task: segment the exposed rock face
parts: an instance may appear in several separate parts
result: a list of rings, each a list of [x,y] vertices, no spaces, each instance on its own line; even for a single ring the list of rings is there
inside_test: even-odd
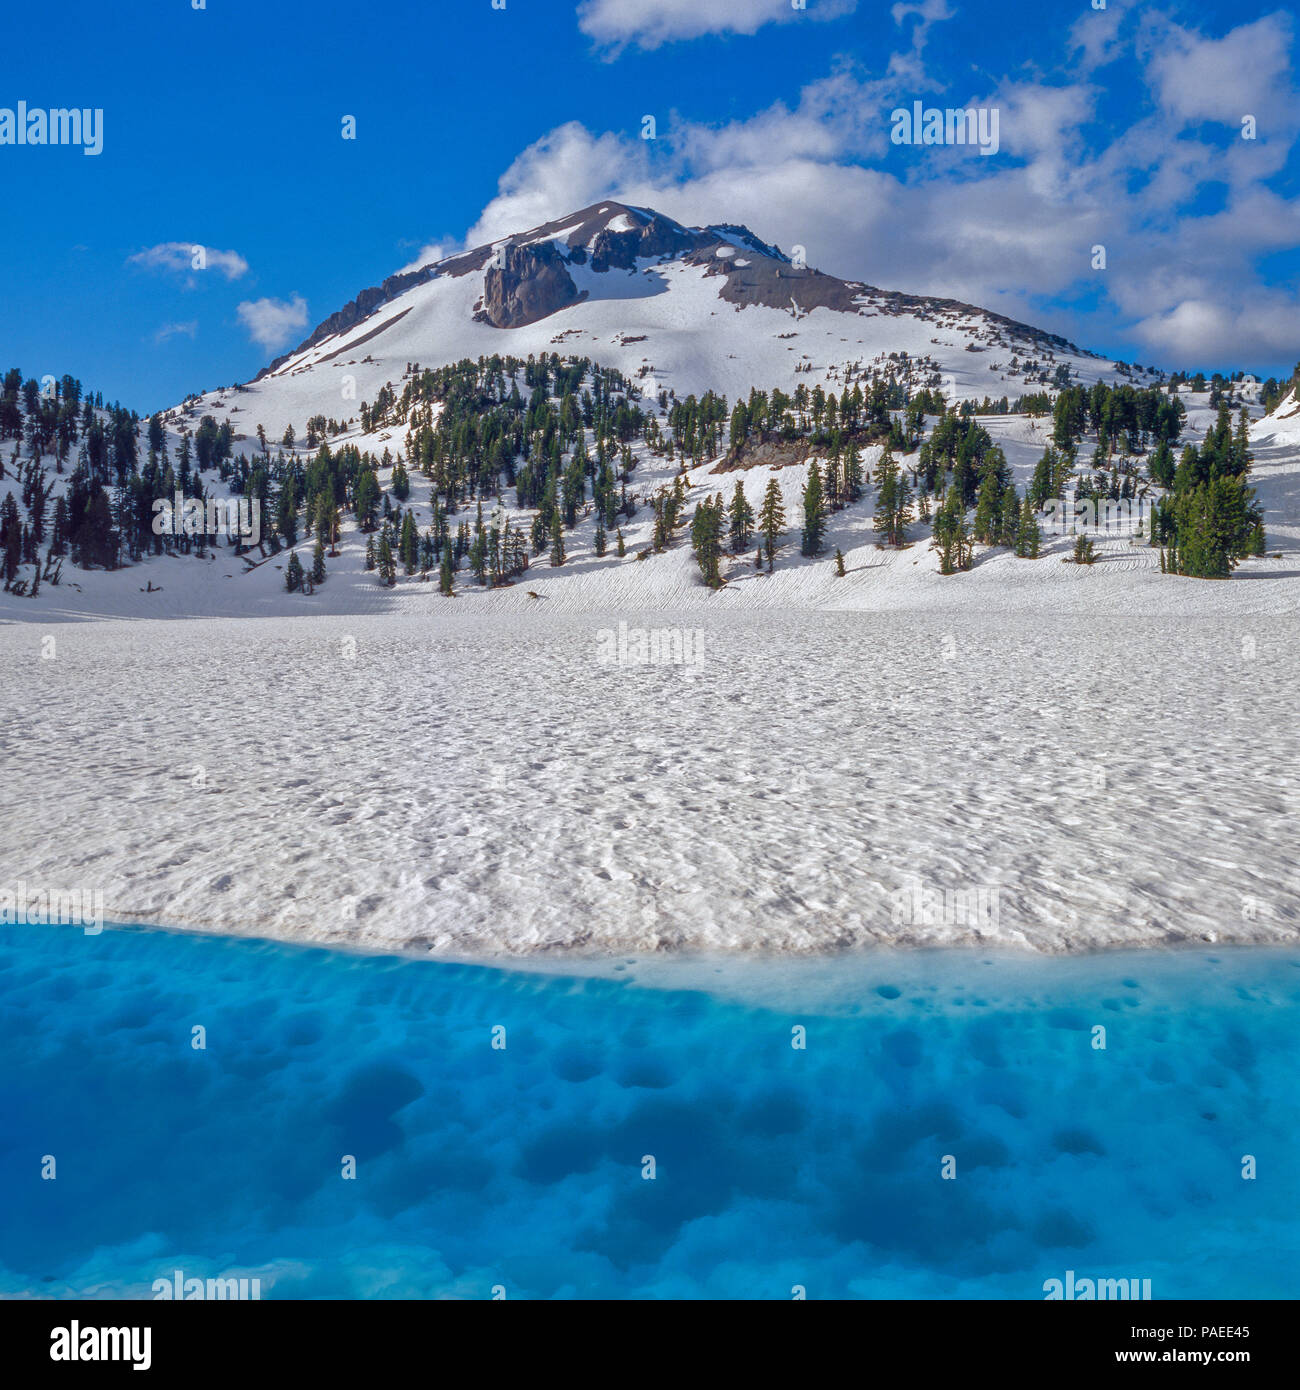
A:
[[[599,230],[589,244],[592,268],[599,272],[614,268],[626,270],[634,269],[637,258],[675,257],[696,249],[711,240],[706,234],[689,231],[668,219],[656,215],[627,231]],[[624,210],[629,221],[637,222],[640,215]]]
[[[886,291],[859,281],[846,281],[810,267],[797,267],[772,247],[763,249],[756,257],[716,257],[716,242],[685,257],[688,262],[704,266],[707,274],[727,277],[718,297],[741,308],[756,304],[783,310],[796,306],[802,314],[821,307],[847,313],[893,314],[916,313],[924,317],[955,313],[968,318],[980,318],[1018,337],[1052,348],[1079,352],[1075,343],[1005,316],[956,300]],[[724,229],[753,238],[746,228]]]
[[[718,474],[764,466],[776,469],[804,462],[814,451],[806,441],[772,440],[768,442],[733,448],[708,472]]]
[[[509,243],[501,248],[499,256],[488,261],[484,277],[484,292],[480,316],[497,328],[516,328],[535,322],[586,297],[585,292],[579,292],[563,258],[551,240],[522,246]]]

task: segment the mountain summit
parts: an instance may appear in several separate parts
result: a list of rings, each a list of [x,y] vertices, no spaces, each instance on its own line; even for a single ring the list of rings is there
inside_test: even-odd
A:
[[[734,398],[759,387],[830,384],[878,367],[909,387],[938,386],[951,398],[1016,396],[1044,385],[1112,378],[1110,364],[1057,335],[955,299],[909,294],[837,277],[807,264],[801,247],[787,253],[738,223],[686,226],[650,208],[606,200],[555,220],[393,276],[363,291],[238,391],[243,417],[276,432],[314,416],[347,417],[384,387],[400,381],[414,363],[427,368],[481,355],[580,354],[680,396],[712,389]],[[189,412],[233,408],[218,391],[187,402]]]

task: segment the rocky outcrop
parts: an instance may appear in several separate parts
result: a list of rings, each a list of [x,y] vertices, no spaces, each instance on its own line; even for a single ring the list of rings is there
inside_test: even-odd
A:
[[[690,231],[666,218],[655,216],[628,230],[618,231],[604,228],[595,234],[588,246],[593,270],[600,272],[612,269],[634,270],[638,258],[660,258],[681,256],[695,249],[710,239],[706,234]],[[624,215],[631,221],[637,221],[636,215],[624,210]]]
[[[508,243],[499,249],[499,254],[488,261],[485,273],[482,306],[477,317],[499,328],[517,328],[533,323],[585,298],[587,294],[578,290],[563,258],[551,240],[523,246]]]
[[[795,440],[789,441],[777,439],[761,443],[756,443],[733,447],[708,472],[718,474],[764,466],[777,469],[802,463],[811,456],[814,451],[806,440]]]

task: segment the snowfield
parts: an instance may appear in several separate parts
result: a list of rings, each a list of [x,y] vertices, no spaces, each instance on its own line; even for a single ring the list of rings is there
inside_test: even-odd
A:
[[[538,601],[527,614],[431,603],[422,612],[186,622],[94,622],[0,627],[0,685],[6,710],[0,886],[101,889],[108,918],[451,956],[678,951],[814,952],[862,944],[989,944],[1049,951],[1236,941],[1295,943],[1300,926],[1294,848],[1298,760],[1296,616],[1243,606],[1293,581],[1188,585],[1200,615],[1142,614],[1118,577],[1109,612],[980,611],[972,598],[920,612],[726,612],[727,593],[678,613],[565,614]],[[637,628],[680,629],[703,658],[694,665],[605,663],[620,622],[634,650]],[[944,593],[979,593],[955,578]]]

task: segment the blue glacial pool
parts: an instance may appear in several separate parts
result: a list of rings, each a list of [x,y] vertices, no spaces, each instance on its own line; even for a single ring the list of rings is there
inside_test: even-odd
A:
[[[0,1294],[151,1297],[156,1278],[256,1276],[264,1297],[736,1297],[985,1297],[1042,1299],[1044,1281],[1065,1276],[1151,1279],[1154,1297],[1295,1297],[1300,1291],[1300,952],[1235,949],[1036,960],[974,951],[867,955],[775,962],[616,962],[596,976],[416,960],[150,930],[10,926],[0,930]]]

